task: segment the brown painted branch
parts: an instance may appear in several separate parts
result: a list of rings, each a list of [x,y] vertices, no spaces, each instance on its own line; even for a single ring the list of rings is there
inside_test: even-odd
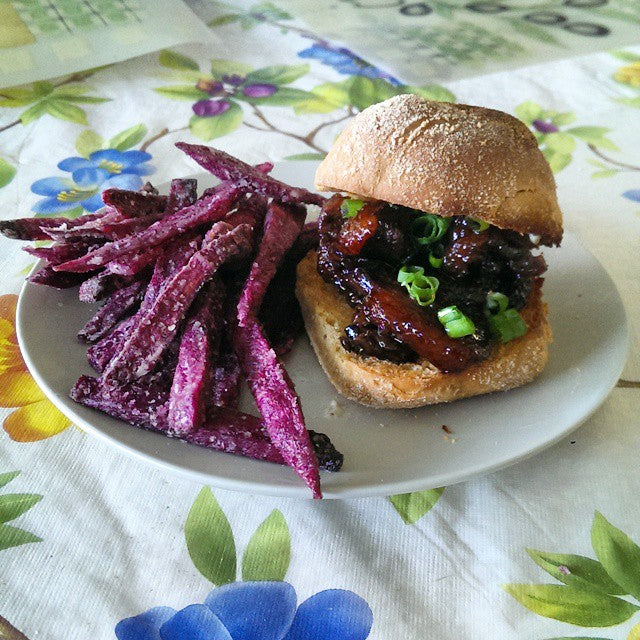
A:
[[[2,127],[0,127],[0,133],[9,129],[17,125],[21,122],[20,119],[18,119]]]
[[[345,115],[341,117],[331,121],[327,121],[320,124],[311,131],[304,138],[310,142],[315,142],[315,137],[319,132],[319,131],[328,126],[334,125],[344,121],[352,117],[351,108]]]
[[[640,389],[640,381],[634,381],[622,379],[619,379],[619,380],[616,386],[620,388],[629,388]]]
[[[624,169],[635,171],[640,171],[640,166],[636,166],[614,160],[606,155],[594,145],[590,143],[588,146],[591,151],[596,155],[607,162],[616,166],[620,167]]]
[[[7,620],[4,617],[0,616],[0,639],[5,640],[29,640],[26,635],[25,635],[17,629]]]
[[[141,151],[146,151],[153,143],[167,135],[181,131],[185,131],[189,128],[186,126],[178,129],[170,130],[165,127],[159,132],[155,135],[151,137],[142,144],[140,148]]]

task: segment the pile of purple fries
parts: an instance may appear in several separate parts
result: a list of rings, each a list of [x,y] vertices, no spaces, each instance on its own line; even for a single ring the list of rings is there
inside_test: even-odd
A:
[[[74,400],[142,428],[154,430],[199,446],[291,466],[319,499],[321,495],[319,468],[339,471],[343,458],[324,434],[307,431],[299,398],[281,360],[303,325],[294,292],[296,263],[319,242],[315,223],[305,224],[308,204],[323,205],[323,197],[285,184],[269,176],[273,165],[266,163],[253,167],[220,151],[203,146],[178,143],[178,147],[222,182],[198,197],[195,179],[173,179],[168,197],[160,194],[149,184],[139,192],[109,189],[101,195],[106,206],[101,211],[71,220],[64,218],[30,218],[0,222],[0,233],[19,240],[55,240],[51,246],[25,247],[26,251],[46,262],[29,280],[58,288],[79,287],[79,299],[86,303],[104,302],[78,334],[78,338],[89,345],[86,357],[99,376],[81,376],[69,394]],[[261,417],[241,412],[238,407],[242,379],[248,383]]]

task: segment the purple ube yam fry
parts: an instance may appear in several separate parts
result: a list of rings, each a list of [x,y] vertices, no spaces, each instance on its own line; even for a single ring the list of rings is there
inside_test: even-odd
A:
[[[11,239],[26,240],[49,240],[50,236],[44,231],[46,230],[61,227],[67,229],[82,225],[89,221],[98,219],[104,215],[104,211],[93,214],[85,214],[73,220],[64,217],[50,218],[28,218],[0,221],[0,233]]]
[[[162,289],[151,307],[143,316],[124,344],[122,349],[104,370],[101,380],[107,384],[121,384],[143,376],[152,370],[168,344],[172,341],[178,330],[178,325],[182,320],[202,285],[214,275],[220,266],[229,260],[250,251],[252,231],[248,225],[242,225],[232,228],[225,222],[219,222],[212,227],[206,235],[201,248],[192,256],[187,264],[175,273]]]
[[[83,281],[79,288],[78,295],[80,301],[88,304],[92,304],[106,297],[138,280],[147,280],[149,275],[148,271],[142,270],[130,276],[120,275],[111,273],[107,270],[103,270],[95,275],[88,273],[84,273],[85,278],[91,276]]]
[[[163,250],[162,246],[157,246],[144,249],[132,255],[125,256],[119,259],[109,262],[105,270],[107,273],[125,276],[134,276],[143,269],[156,262],[157,258],[162,254]]]
[[[151,193],[141,191],[139,192],[112,188],[102,191],[102,199],[105,204],[114,208],[125,218],[137,218],[162,211],[166,210],[168,200],[167,196],[162,196]]]
[[[46,285],[58,289],[65,289],[75,287],[82,283],[91,277],[92,273],[62,273],[54,271],[52,266],[48,265],[43,267],[27,278],[31,283]]]
[[[143,217],[126,219],[121,218],[110,221],[101,226],[105,238],[112,240],[120,239],[130,235],[138,233],[147,228],[152,224],[165,216],[165,212],[152,213]]]
[[[104,227],[109,224],[116,223],[123,220],[122,215],[114,209],[109,206],[102,210],[102,215],[97,218],[86,220],[80,224],[69,225],[64,223],[58,226],[50,228],[46,228],[44,231],[49,238],[57,241],[70,242],[85,239],[107,239],[107,235],[104,230]]]
[[[220,334],[224,294],[224,289],[219,279],[213,279],[194,304],[195,309],[187,320],[181,337],[178,360],[173,379],[170,395],[169,406],[168,427],[171,434],[178,435],[191,432],[201,425],[205,417],[205,395],[211,384],[211,363],[214,359],[217,346],[216,333]]]
[[[167,213],[176,211],[192,204],[197,200],[197,179],[173,179],[171,183],[166,210]]]
[[[317,461],[306,429],[299,398],[285,369],[266,339],[257,321],[249,317],[245,327],[237,327],[234,333],[234,345],[242,368],[272,442],[276,445],[285,460],[312,490],[314,498],[322,498]]]
[[[142,249],[160,244],[202,224],[216,222],[226,215],[233,200],[242,190],[234,185],[227,185],[206,199],[200,199],[196,203],[166,216],[138,234],[110,242],[78,259],[65,262],[54,268],[59,271],[81,272],[95,269],[125,254],[130,254]]]
[[[237,309],[238,326],[245,326],[248,318],[257,314],[269,284],[275,275],[280,264],[298,236],[303,226],[306,215],[306,210],[302,205],[282,204],[271,202],[268,207],[267,213],[264,223],[264,234],[239,301]]]
[[[277,180],[246,163],[222,151],[205,146],[179,142],[175,145],[194,160],[206,170],[222,180],[229,180],[247,187],[249,191],[272,197],[283,202],[292,202],[322,205],[324,198],[305,189],[293,187]]]
[[[83,240],[78,242],[68,243],[58,243],[48,247],[35,247],[29,246],[23,247],[24,251],[33,256],[44,260],[50,265],[60,264],[62,262],[79,257],[85,254],[89,251],[98,247],[101,244],[95,240]]]
[[[78,339],[83,342],[90,343],[95,342],[108,333],[117,323],[122,318],[129,313],[134,306],[140,302],[143,296],[145,287],[145,283],[141,281],[137,281],[113,294],[90,320],[85,325],[78,333]]]
[[[231,351],[229,347],[223,346],[215,367],[213,371],[213,379],[211,391],[208,400],[211,405],[217,407],[225,407],[234,408],[238,406],[241,381],[241,369],[235,352]]]

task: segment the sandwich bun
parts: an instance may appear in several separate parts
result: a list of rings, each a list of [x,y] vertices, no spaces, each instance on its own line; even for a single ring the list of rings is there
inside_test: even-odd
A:
[[[539,150],[536,138],[520,120],[500,111],[473,106],[431,101],[412,95],[400,95],[369,107],[352,120],[339,136],[316,172],[315,183],[318,190],[344,192],[359,198],[381,200],[445,217],[463,215],[483,220],[497,227],[540,236],[543,244],[559,244],[562,238],[562,215],[557,202],[555,181],[547,161]]]

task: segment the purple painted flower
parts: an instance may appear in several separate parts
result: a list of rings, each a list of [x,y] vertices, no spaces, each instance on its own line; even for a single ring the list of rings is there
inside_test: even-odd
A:
[[[365,640],[369,635],[373,620],[371,609],[361,597],[348,590],[334,589],[322,591],[310,597],[296,608],[296,591],[288,582],[266,582],[237,582],[225,585],[213,590],[202,604],[190,605],[179,611],[166,607],[157,607],[137,616],[125,619],[116,624],[115,633],[118,640]]]
[[[551,122],[537,119],[532,122],[533,127],[539,132],[545,134],[551,133],[555,133],[559,131],[559,127]]]
[[[270,96],[277,92],[277,88],[274,84],[251,84],[243,87],[243,94],[249,97],[254,98],[261,98]]]
[[[628,190],[623,193],[623,197],[635,202],[640,202],[640,189],[631,189],[633,190]]]
[[[298,53],[299,57],[304,58],[315,59],[326,65],[330,66],[343,75],[358,75],[374,79],[380,78],[386,80],[394,85],[401,85],[400,81],[391,75],[364,60],[348,49],[343,47],[336,47],[331,45],[327,42],[322,41],[313,44],[312,46]]]
[[[211,117],[220,115],[229,109],[231,105],[230,105],[229,101],[225,100],[216,99],[214,100],[201,100],[195,103],[192,107],[194,113],[201,117]]]

